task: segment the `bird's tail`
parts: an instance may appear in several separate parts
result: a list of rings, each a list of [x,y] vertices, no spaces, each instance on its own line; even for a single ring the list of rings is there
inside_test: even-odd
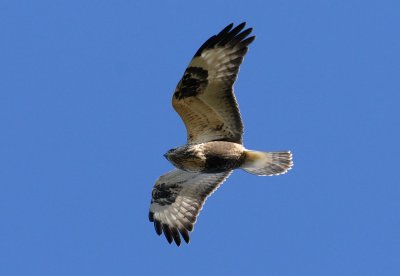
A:
[[[265,152],[246,150],[245,155],[245,161],[241,167],[245,171],[255,175],[264,176],[277,175],[286,173],[293,165],[292,159],[292,155],[290,151],[276,152]]]

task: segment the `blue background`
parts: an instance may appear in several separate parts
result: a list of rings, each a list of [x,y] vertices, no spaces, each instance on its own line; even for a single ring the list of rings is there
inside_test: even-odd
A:
[[[367,275],[400,275],[400,183],[398,174],[400,103],[400,5],[398,1],[210,1],[6,1],[0,3],[0,275]],[[295,166],[287,175],[276,177],[258,177],[238,171],[208,200],[195,227],[190,244],[178,248],[157,235],[147,217],[152,186],[157,177],[173,167],[162,155],[169,149],[185,143],[186,135],[184,125],[170,105],[172,92],[195,51],[209,37],[231,22],[238,23],[246,20],[257,36],[245,60],[235,87],[245,126],[245,145],[249,148],[263,150],[293,150]]]

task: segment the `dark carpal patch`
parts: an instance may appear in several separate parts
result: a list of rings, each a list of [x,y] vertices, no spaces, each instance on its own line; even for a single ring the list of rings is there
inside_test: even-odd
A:
[[[152,198],[151,203],[155,202],[162,206],[169,205],[175,202],[177,196],[182,188],[180,185],[172,184],[174,185],[168,185],[164,183],[160,183],[153,188],[152,193]],[[153,218],[149,218],[150,220]]]
[[[215,126],[214,130],[217,131],[219,131],[223,129],[224,125],[224,123],[222,123],[220,124],[216,126]]]
[[[185,72],[183,77],[178,86],[175,93],[174,92],[174,97],[179,100],[183,99],[183,98],[195,96],[199,94],[203,90],[204,90],[208,83],[207,76],[208,78],[208,71],[200,67],[189,67]]]

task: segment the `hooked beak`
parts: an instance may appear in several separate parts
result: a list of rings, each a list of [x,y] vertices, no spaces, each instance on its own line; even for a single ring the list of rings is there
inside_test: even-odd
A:
[[[168,159],[168,156],[166,152],[163,156],[167,159]]]

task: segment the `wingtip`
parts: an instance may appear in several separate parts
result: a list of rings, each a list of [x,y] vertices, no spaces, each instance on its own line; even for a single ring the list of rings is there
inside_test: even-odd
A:
[[[169,244],[171,244],[173,241],[172,233],[168,225],[166,224],[162,224],[162,228],[165,236]]]
[[[241,23],[236,27],[243,29],[246,25],[247,24],[245,21]]]
[[[157,220],[155,220],[154,223],[155,230],[158,236],[159,234],[159,237],[162,233],[162,227],[161,223]]]
[[[252,36],[250,37],[249,37],[243,40],[242,43],[244,45],[248,45],[252,43],[256,38],[256,36]]]
[[[181,229],[180,231],[181,235],[186,243],[189,244],[190,240],[190,237],[188,231],[185,229]]]
[[[220,31],[217,35],[217,36],[221,36],[224,35],[224,34],[229,32],[232,28],[234,24],[232,23],[231,23],[228,25]]]
[[[203,44],[197,51],[194,56],[195,57],[200,56],[202,52],[206,49],[212,48],[217,45],[221,45],[223,46],[227,43],[234,43],[232,44],[240,43],[245,46],[246,46],[252,42],[250,39],[247,44],[243,44],[242,40],[247,41],[246,37],[250,34],[253,29],[252,28],[244,29],[247,23],[244,21],[235,27],[233,22],[229,24],[224,28],[217,34],[212,36],[207,40]]]
[[[173,227],[171,229],[170,227],[172,234],[173,238],[177,246],[179,247],[181,243],[181,239],[178,231],[177,228]]]
[[[149,221],[152,222],[154,221],[154,213],[150,211],[148,215]]]

